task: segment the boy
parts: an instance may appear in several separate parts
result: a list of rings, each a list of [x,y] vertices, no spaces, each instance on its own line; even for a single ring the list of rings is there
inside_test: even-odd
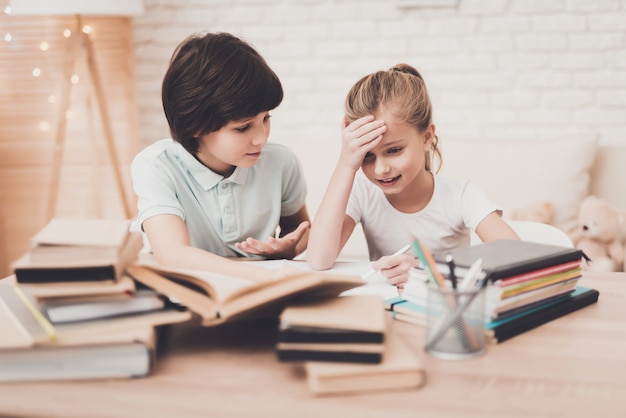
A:
[[[304,251],[308,239],[309,217],[305,203],[306,185],[301,166],[293,152],[279,144],[267,144],[270,128],[270,111],[282,103],[283,91],[279,79],[253,47],[235,36],[225,33],[208,33],[190,36],[176,48],[162,84],[162,101],[172,138],[158,141],[140,152],[131,163],[132,186],[138,197],[138,221],[146,235],[157,261],[164,266],[204,270],[248,278],[259,278],[259,268],[245,263],[237,263],[225,257],[254,255],[269,258],[292,258]],[[278,238],[273,237],[278,226],[281,232]]]

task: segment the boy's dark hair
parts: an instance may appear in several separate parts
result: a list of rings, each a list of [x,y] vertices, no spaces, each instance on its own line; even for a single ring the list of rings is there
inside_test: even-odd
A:
[[[193,34],[179,44],[173,54],[162,84],[162,103],[173,139],[183,145],[186,150],[193,154],[197,153],[199,137],[218,130],[229,122],[251,117],[276,108],[283,100],[283,90],[279,79],[256,50],[251,45],[228,33]]]

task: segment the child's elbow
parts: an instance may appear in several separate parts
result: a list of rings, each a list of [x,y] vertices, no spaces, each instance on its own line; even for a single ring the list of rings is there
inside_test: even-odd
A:
[[[334,263],[333,259],[329,261],[314,257],[307,256],[307,262],[312,269],[318,271],[327,270],[333,267]]]

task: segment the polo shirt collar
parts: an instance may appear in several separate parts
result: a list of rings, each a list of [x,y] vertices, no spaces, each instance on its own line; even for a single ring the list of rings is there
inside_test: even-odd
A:
[[[183,164],[187,169],[190,174],[200,185],[203,189],[208,190],[218,185],[221,181],[225,179],[221,174],[216,173],[208,168],[199,161],[180,144],[176,143],[179,150],[179,156]],[[250,168],[236,167],[234,172],[228,179],[228,181],[238,184],[243,185],[245,184]]]

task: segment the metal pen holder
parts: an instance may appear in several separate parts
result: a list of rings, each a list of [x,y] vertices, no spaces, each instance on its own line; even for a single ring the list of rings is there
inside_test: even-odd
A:
[[[444,290],[431,285],[428,290],[426,331],[427,335],[425,350],[431,355],[438,358],[449,360],[460,360],[472,358],[482,355],[485,351],[484,325],[485,321],[485,288],[479,287],[465,291],[449,289]]]

